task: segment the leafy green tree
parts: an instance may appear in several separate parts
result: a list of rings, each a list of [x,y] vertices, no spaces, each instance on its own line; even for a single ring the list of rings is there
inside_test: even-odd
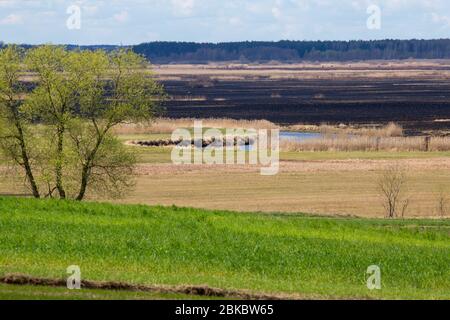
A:
[[[38,175],[40,183],[48,189],[45,196],[53,197],[56,191],[60,199],[71,198],[83,201],[88,191],[107,193],[110,197],[122,194],[125,189],[133,185],[132,173],[136,157],[113,134],[113,128],[123,123],[149,121],[160,111],[160,103],[165,97],[163,87],[155,81],[147,61],[142,57],[128,50],[120,50],[108,54],[103,51],[70,51],[58,46],[46,45],[30,49],[23,59],[15,48],[9,48],[2,51],[0,64],[3,68],[0,75],[1,108],[6,110],[5,121],[15,125],[10,127],[11,135],[5,129],[1,142],[9,152],[8,157],[13,159],[24,168],[35,197],[40,197],[39,188],[34,175]],[[32,72],[33,89],[19,98],[22,89],[19,77],[22,71]],[[39,159],[34,169],[29,162],[29,150],[39,149]],[[26,123],[30,137],[34,137],[33,147],[28,146],[23,127]],[[31,121],[42,125],[28,125]]]
[[[69,131],[72,148],[75,152],[75,156],[76,162],[73,167],[75,175],[71,180],[76,182],[74,191],[74,195],[77,200],[82,200],[87,192],[89,186],[90,193],[110,197],[121,197],[125,191],[134,185],[133,176],[133,171],[136,161],[134,153],[129,151],[124,144],[115,137],[112,133],[108,132],[102,135],[102,140],[100,144],[97,130],[91,125],[83,120],[73,122]],[[68,166],[67,170],[72,166]]]
[[[81,177],[80,186],[76,199],[82,201],[90,184],[98,184],[100,176],[98,172],[102,172],[103,176],[108,178],[103,180],[103,187],[110,190],[120,190],[120,186],[128,186],[129,182],[125,178],[124,172],[129,172],[133,159],[124,152],[122,145],[114,141],[111,131],[115,126],[127,122],[134,122],[149,121],[160,111],[159,104],[165,97],[162,86],[155,82],[146,59],[128,50],[120,50],[109,55],[102,51],[83,51],[71,56],[70,69],[71,73],[76,74],[79,100],[79,115],[83,119],[84,131],[90,134],[89,139],[80,139],[78,135],[71,135],[74,144],[81,162]],[[110,147],[105,149],[106,144]],[[105,154],[107,150],[109,154]]]
[[[60,198],[66,198],[66,191],[64,187],[63,176],[64,158],[64,141],[68,123],[74,114],[77,97],[77,80],[76,76],[68,71],[72,54],[61,47],[57,46],[45,45],[30,50],[26,56],[25,62],[29,70],[37,76],[38,85],[29,96],[26,103],[26,109],[31,116],[55,129],[55,138],[56,146],[54,164],[54,168],[56,187],[59,193]]]

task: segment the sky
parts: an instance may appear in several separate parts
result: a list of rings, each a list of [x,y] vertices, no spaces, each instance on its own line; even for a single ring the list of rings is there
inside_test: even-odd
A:
[[[107,0],[0,0],[0,41],[7,43],[19,43],[40,44],[44,43],[85,45],[96,44],[128,45],[152,41],[173,41],[220,42],[253,40],[266,41],[289,40],[358,40],[381,39],[425,39],[450,38],[450,1],[446,0]]]

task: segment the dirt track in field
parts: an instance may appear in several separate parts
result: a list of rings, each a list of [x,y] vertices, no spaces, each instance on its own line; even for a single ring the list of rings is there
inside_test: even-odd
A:
[[[231,298],[249,300],[297,300],[306,298],[299,295],[277,294],[271,294],[257,293],[241,290],[229,290],[217,288],[212,288],[208,286],[165,286],[143,285],[112,281],[104,282],[83,280],[81,284],[81,288],[90,289],[112,290],[121,291],[148,292],[166,294],[181,294],[206,297]],[[0,283],[6,284],[19,285],[47,286],[52,287],[66,287],[67,283],[65,279],[39,278],[21,274],[10,274],[0,277]]]

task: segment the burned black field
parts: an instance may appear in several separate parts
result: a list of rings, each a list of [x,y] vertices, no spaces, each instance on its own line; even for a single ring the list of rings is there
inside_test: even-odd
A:
[[[166,116],[173,118],[192,117],[204,118],[215,117],[224,117],[240,119],[266,119],[276,123],[286,124],[303,123],[317,124],[324,123],[336,124],[343,123],[362,124],[394,121],[403,124],[405,129],[413,132],[417,130],[444,129],[448,128],[448,122],[441,120],[450,119],[450,79],[404,79],[398,78],[316,79],[264,79],[226,80],[218,79],[205,81],[204,78],[163,81],[170,98],[166,103]]]

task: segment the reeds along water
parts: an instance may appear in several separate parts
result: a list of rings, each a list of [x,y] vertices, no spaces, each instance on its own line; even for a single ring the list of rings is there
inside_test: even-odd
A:
[[[303,124],[291,125],[284,129],[291,131],[312,132],[317,132],[326,135],[332,135],[341,134],[366,136],[375,137],[399,137],[403,136],[403,127],[395,123],[391,122],[384,126],[358,127],[349,126],[342,124],[337,126],[335,125],[324,124],[318,125],[307,125]]]
[[[403,127],[395,123],[391,122],[386,125],[381,127],[361,127],[357,128],[353,127],[339,126],[338,127],[325,124],[323,124],[318,127],[318,131],[324,134],[340,134],[357,135],[371,137],[403,137]]]
[[[164,133],[171,133],[175,130],[181,128],[192,128],[195,121],[201,120],[204,128],[231,128],[254,129],[274,129],[279,127],[270,121],[262,120],[239,120],[223,118],[193,119],[195,118],[172,119],[166,118],[159,118],[152,122],[145,124],[124,124],[115,128],[114,132],[117,134],[141,134]]]
[[[450,137],[430,137],[428,144],[425,137],[381,137],[359,136],[344,136],[340,135],[332,137],[327,135],[322,138],[312,139],[301,141],[282,141],[280,147],[282,151],[401,151],[450,151]]]

